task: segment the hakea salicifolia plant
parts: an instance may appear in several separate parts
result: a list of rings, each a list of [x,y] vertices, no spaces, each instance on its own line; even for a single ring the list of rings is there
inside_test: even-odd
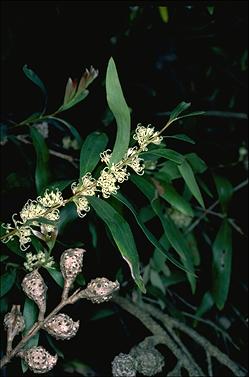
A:
[[[38,307],[39,311],[38,320],[16,346],[13,350],[12,345],[13,339],[21,332],[25,329],[25,321],[20,310],[20,305],[13,305],[11,312],[6,314],[4,318],[4,324],[7,331],[7,349],[6,354],[0,362],[1,368],[15,356],[21,357],[30,369],[35,373],[45,373],[52,369],[57,361],[57,355],[53,356],[48,353],[42,346],[36,346],[29,349],[25,348],[27,341],[42,329],[58,340],[68,340],[75,336],[79,328],[80,322],[75,321],[66,314],[60,312],[63,307],[69,304],[73,304],[81,299],[87,299],[94,303],[101,303],[110,300],[114,292],[119,289],[119,284],[117,281],[113,282],[105,278],[96,278],[89,283],[84,290],[77,289],[70,297],[69,293],[77,276],[82,270],[84,249],[75,248],[65,250],[62,254],[60,260],[60,267],[64,280],[64,287],[60,304],[50,314],[45,317],[46,307],[46,297],[47,287],[42,276],[37,269],[27,274],[22,281],[22,288],[25,293]]]
[[[111,195],[116,194],[119,188],[119,184],[129,179],[130,172],[127,169],[132,169],[136,174],[143,175],[145,167],[144,160],[138,156],[142,153],[148,150],[148,144],[154,144],[159,145],[163,139],[159,131],[155,131],[154,127],[138,125],[132,138],[137,141],[138,145],[133,147],[129,148],[124,157],[117,163],[111,163],[112,150],[106,150],[100,154],[101,161],[106,165],[101,172],[98,179],[93,178],[90,172],[82,177],[78,183],[74,182],[72,185],[73,196],[68,199],[63,199],[62,194],[58,189],[51,191],[46,190],[43,196],[39,196],[36,200],[28,200],[20,212],[20,220],[16,219],[17,214],[12,215],[13,225],[7,224],[1,225],[6,229],[6,233],[2,238],[3,242],[11,241],[16,235],[19,239],[20,247],[24,252],[29,246],[32,234],[37,236],[46,241],[56,232],[56,223],[60,218],[59,208],[63,207],[69,202],[74,202],[76,206],[79,217],[84,217],[90,209],[89,202],[87,196],[101,195],[105,198],[109,198]]]

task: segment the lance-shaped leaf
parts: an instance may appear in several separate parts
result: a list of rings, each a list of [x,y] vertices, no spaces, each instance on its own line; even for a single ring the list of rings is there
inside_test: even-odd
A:
[[[33,143],[36,153],[36,159],[35,180],[37,192],[40,196],[40,193],[41,195],[48,185],[50,180],[50,174],[48,162],[49,162],[49,153],[48,148],[44,139],[40,133],[39,134],[38,130],[31,126],[30,131]]]
[[[202,207],[205,208],[205,207],[202,196],[197,183],[192,169],[186,159],[181,165],[178,165],[179,172],[180,172],[187,186],[193,195]]]
[[[193,262],[191,253],[189,251],[188,246],[183,235],[180,231],[170,219],[167,215],[163,215],[162,210],[159,199],[154,199],[151,204],[154,210],[157,214],[161,221],[166,236],[168,240],[171,245],[179,255],[184,266],[187,271],[186,273],[193,293],[195,292],[196,286],[196,278],[195,278]]]
[[[146,237],[157,250],[161,255],[163,257],[178,267],[184,270],[186,270],[185,269],[178,260],[173,257],[168,251],[168,248],[163,247],[162,245],[156,238],[149,230],[141,220],[137,214],[131,203],[119,192],[115,196],[119,201],[123,203],[126,207],[130,209],[130,210],[133,214],[138,224],[143,231]]]
[[[113,114],[116,120],[117,124],[117,134],[116,139],[111,158],[110,163],[116,163],[121,160],[124,156],[128,149],[129,144],[130,140],[130,132],[131,122],[130,111],[125,100],[119,80],[114,60],[112,57],[109,61],[107,70],[106,79],[106,86],[107,100],[109,107]]]
[[[29,78],[33,83],[39,87],[42,92],[44,96],[44,102],[43,109],[41,113],[42,114],[45,112],[47,104],[47,92],[46,88],[44,84],[38,76],[34,71],[27,67],[27,65],[24,65],[23,67],[23,71],[27,78]]]
[[[214,242],[213,247],[213,264],[212,268],[213,276],[213,285],[212,294],[216,305],[220,310],[223,309],[227,299],[229,291],[231,276],[232,254],[232,235],[231,228],[227,220],[224,220],[219,230]]]
[[[214,179],[216,187],[218,193],[219,199],[221,205],[222,211],[226,213],[228,208],[228,205],[232,197],[233,193],[233,187],[229,180],[224,177],[218,175],[214,175]]]
[[[100,153],[105,150],[106,146],[108,142],[108,138],[106,134],[104,133],[96,132],[92,132],[94,133],[89,134],[85,140],[82,146],[80,156],[80,177],[82,177],[88,172],[92,172],[97,165],[99,161],[100,157]]]
[[[25,329],[23,333],[24,337],[26,335],[31,328],[36,322],[38,317],[38,309],[36,305],[33,301],[28,298],[26,298],[24,305],[23,314],[25,322]],[[38,345],[39,339],[39,332],[36,333],[36,334],[29,339],[24,348],[27,349]],[[22,372],[24,373],[27,371],[28,367],[26,363],[22,361]]]
[[[106,224],[109,229],[116,244],[122,256],[128,264],[130,268],[132,276],[137,285],[143,293],[145,291],[144,284],[139,271],[139,259],[137,250],[133,235],[130,228],[129,224],[125,220],[110,204],[103,200],[99,198],[95,197],[88,197],[89,202],[93,207],[97,214]]]
[[[184,160],[184,156],[177,152],[173,150],[169,149],[153,149],[149,151],[142,153],[141,156],[147,156],[154,155],[160,157],[165,158],[174,162],[178,164],[182,164]]]

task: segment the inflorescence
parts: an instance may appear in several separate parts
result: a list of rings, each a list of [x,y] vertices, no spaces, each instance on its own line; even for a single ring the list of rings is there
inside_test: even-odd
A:
[[[20,248],[23,252],[28,249],[33,234],[38,235],[43,239],[50,239],[56,230],[56,223],[60,218],[59,208],[63,206],[70,201],[74,201],[79,217],[84,217],[90,209],[90,206],[87,197],[101,194],[104,198],[108,198],[112,195],[115,195],[120,187],[119,184],[129,179],[130,172],[127,170],[130,168],[139,175],[143,175],[145,167],[144,160],[138,156],[139,154],[148,150],[148,145],[151,144],[159,145],[163,138],[158,131],[154,131],[154,127],[150,125],[146,127],[139,124],[136,129],[132,139],[137,141],[138,145],[130,148],[119,162],[115,163],[111,163],[112,151],[109,149],[100,154],[101,161],[106,165],[100,173],[99,179],[93,178],[89,172],[82,177],[78,183],[74,182],[71,187],[73,195],[70,199],[64,200],[60,189],[50,190],[46,190],[43,196],[39,196],[36,200],[28,200],[22,209],[19,214],[20,220],[16,219],[17,214],[12,215],[13,224],[3,224],[2,226],[6,231],[5,237],[2,239],[4,243],[11,241],[16,236],[19,238]],[[26,267],[29,270],[33,270],[33,264],[40,262],[30,257]]]

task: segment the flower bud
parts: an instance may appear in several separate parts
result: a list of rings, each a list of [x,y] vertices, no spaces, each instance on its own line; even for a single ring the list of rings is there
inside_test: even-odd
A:
[[[75,322],[66,314],[61,313],[57,315],[56,315],[47,321],[46,322],[43,327],[49,334],[53,336],[57,339],[64,340],[68,340],[75,336],[78,330],[79,326],[79,321]]]
[[[42,277],[38,271],[36,270],[35,270],[30,273],[26,275],[22,282],[22,287],[27,296],[36,303],[39,308],[40,313],[39,316],[39,320],[42,320],[45,312],[46,310],[46,295],[47,287]]]
[[[69,249],[65,250],[61,256],[60,263],[60,267],[62,274],[64,278],[64,288],[63,297],[66,298],[68,294],[68,292],[74,281],[79,273],[81,272],[83,264],[83,254],[85,251],[84,249],[76,248],[72,249]]]
[[[164,358],[158,350],[154,348],[145,348],[137,346],[138,347],[133,348],[130,353],[134,358],[136,361],[136,367],[138,372],[146,376],[152,376],[162,371],[162,369],[164,366]]]
[[[20,311],[20,305],[13,305],[11,311],[12,312],[7,313],[4,318],[4,324],[6,329],[8,333],[8,341],[11,342],[17,334],[23,331],[25,327],[25,322],[23,317]]]
[[[127,354],[120,353],[120,354],[116,356],[112,362],[112,375],[115,377],[135,377],[136,375],[136,362],[134,358],[131,355]]]
[[[26,363],[31,370],[35,373],[46,373],[52,369],[55,365],[57,361],[58,357],[57,355],[53,356],[48,353],[43,347],[39,346],[37,347],[33,347],[30,349],[25,351],[21,351],[18,355],[22,358],[23,358]]]
[[[82,297],[84,297],[90,300],[94,303],[101,303],[110,300],[112,297],[112,293],[119,289],[119,285],[118,281],[113,282],[108,280],[107,278],[96,278],[89,283],[87,287],[83,292],[82,290]]]

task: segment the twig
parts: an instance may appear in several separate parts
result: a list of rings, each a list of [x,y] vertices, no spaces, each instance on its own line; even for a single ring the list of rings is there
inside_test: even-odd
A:
[[[41,321],[36,322],[29,331],[22,339],[13,350],[5,355],[0,361],[0,369],[4,367],[7,363],[9,363],[12,358],[18,354],[28,341],[31,338],[43,327],[46,322],[60,311],[66,305],[74,303],[73,298],[74,300],[74,296],[78,293],[78,289],[66,300],[62,300],[46,318]]]
[[[219,204],[219,200],[216,200],[213,204],[204,211],[203,214],[198,217],[187,229],[185,233],[187,234],[188,233],[192,231],[200,222],[203,218]],[[248,185],[248,179],[245,180],[233,188],[233,191],[236,192],[243,188],[247,185]]]
[[[114,302],[140,320],[148,330],[157,336],[158,343],[165,344],[171,351],[177,359],[177,360],[181,360],[182,364],[189,374],[189,376],[194,376],[198,377],[205,376],[203,372],[200,375],[200,368],[196,369],[196,368],[182,350],[160,325],[151,318],[151,316],[142,309],[128,300],[119,296],[113,298]]]
[[[224,365],[232,371],[236,377],[244,376],[246,375],[238,365],[234,362],[225,354],[221,351],[209,341],[194,330],[189,327],[183,323],[175,319],[171,318],[171,317],[148,304],[143,304],[144,310],[149,313],[154,317],[161,321],[164,325],[166,329],[170,327],[175,328],[183,332],[191,337],[194,341],[202,346],[206,352],[209,352],[210,356],[216,358],[220,363]]]
[[[208,375],[209,377],[213,377],[213,374],[212,361],[211,357],[208,351],[207,350],[206,355],[208,367]]]
[[[214,328],[215,331],[220,332],[222,336],[228,340],[237,350],[241,350],[240,349],[233,341],[229,334],[222,329],[218,326],[212,322],[208,320],[204,319],[186,312],[182,312],[183,315],[190,318],[194,319],[197,321],[201,322]]]
[[[236,224],[234,219],[229,218],[227,219],[230,224],[236,231],[242,235],[244,235],[244,233],[240,227]],[[208,212],[205,213],[216,216],[223,219],[227,216],[224,214],[223,214],[213,211],[209,209]],[[201,207],[197,206],[196,208],[199,210],[204,211],[206,210]]]
[[[203,117],[204,116],[218,117],[225,118],[232,118],[236,119],[247,120],[248,119],[248,115],[245,113],[240,113],[225,111],[204,111]],[[170,116],[171,114],[171,112],[159,112],[155,114],[158,116]]]
[[[62,159],[66,160],[72,164],[75,168],[78,168],[78,165],[75,161],[75,160],[72,156],[64,154],[65,153],[58,152],[54,150],[50,149],[49,148],[49,152],[50,154]],[[32,144],[28,139],[27,141],[26,135],[17,135],[16,138],[20,141],[26,144]]]

